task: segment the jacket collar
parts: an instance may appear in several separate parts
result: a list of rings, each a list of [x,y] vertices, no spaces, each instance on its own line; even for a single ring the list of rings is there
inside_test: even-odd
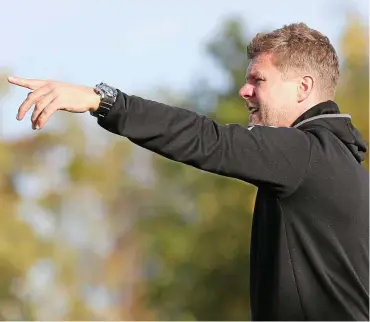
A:
[[[342,118],[342,117],[351,119],[351,116],[348,114],[341,114],[338,105],[333,101],[329,100],[329,101],[322,102],[314,106],[308,110],[299,117],[296,120],[292,125],[292,127],[298,127],[303,124],[317,119],[324,118]]]
[[[338,106],[334,101],[330,101],[323,102],[316,105],[301,115],[291,126],[302,130],[306,130],[319,127],[321,128],[325,128],[338,138],[349,150],[358,162],[363,162],[367,149],[367,145],[361,136],[361,134],[353,125],[351,121],[351,116],[347,114],[341,114]]]

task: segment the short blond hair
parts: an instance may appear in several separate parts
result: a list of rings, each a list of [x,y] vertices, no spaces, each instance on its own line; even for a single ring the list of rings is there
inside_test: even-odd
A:
[[[252,40],[247,47],[248,58],[252,59],[261,54],[271,54],[274,65],[285,74],[290,71],[297,71],[310,72],[317,76],[319,92],[325,96],[334,97],[339,77],[339,64],[338,57],[334,48],[327,37],[318,31],[310,28],[305,23],[296,23],[285,25],[281,28],[268,33],[258,33]]]

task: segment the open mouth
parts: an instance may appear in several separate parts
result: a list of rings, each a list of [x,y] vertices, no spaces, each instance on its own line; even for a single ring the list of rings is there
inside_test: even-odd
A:
[[[249,108],[250,114],[256,113],[259,109],[258,107],[257,107],[251,107]]]

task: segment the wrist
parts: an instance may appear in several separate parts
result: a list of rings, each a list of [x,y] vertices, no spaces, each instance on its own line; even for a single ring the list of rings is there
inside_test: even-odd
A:
[[[94,102],[91,107],[90,112],[91,115],[96,117],[103,118],[106,116],[114,105],[116,101],[118,93],[117,89],[108,85],[104,83],[99,83],[93,90],[95,95],[94,98]]]
[[[92,90],[91,103],[91,107],[89,108],[89,112],[92,113],[96,112],[98,109],[100,105],[101,99],[101,95],[98,93],[93,89]]]

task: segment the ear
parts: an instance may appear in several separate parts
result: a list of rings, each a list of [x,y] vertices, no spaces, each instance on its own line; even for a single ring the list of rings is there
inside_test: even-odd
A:
[[[312,77],[310,76],[305,76],[301,78],[300,79],[298,85],[297,91],[297,95],[298,101],[299,103],[303,101],[309,97],[312,92],[314,84],[314,81]]]

